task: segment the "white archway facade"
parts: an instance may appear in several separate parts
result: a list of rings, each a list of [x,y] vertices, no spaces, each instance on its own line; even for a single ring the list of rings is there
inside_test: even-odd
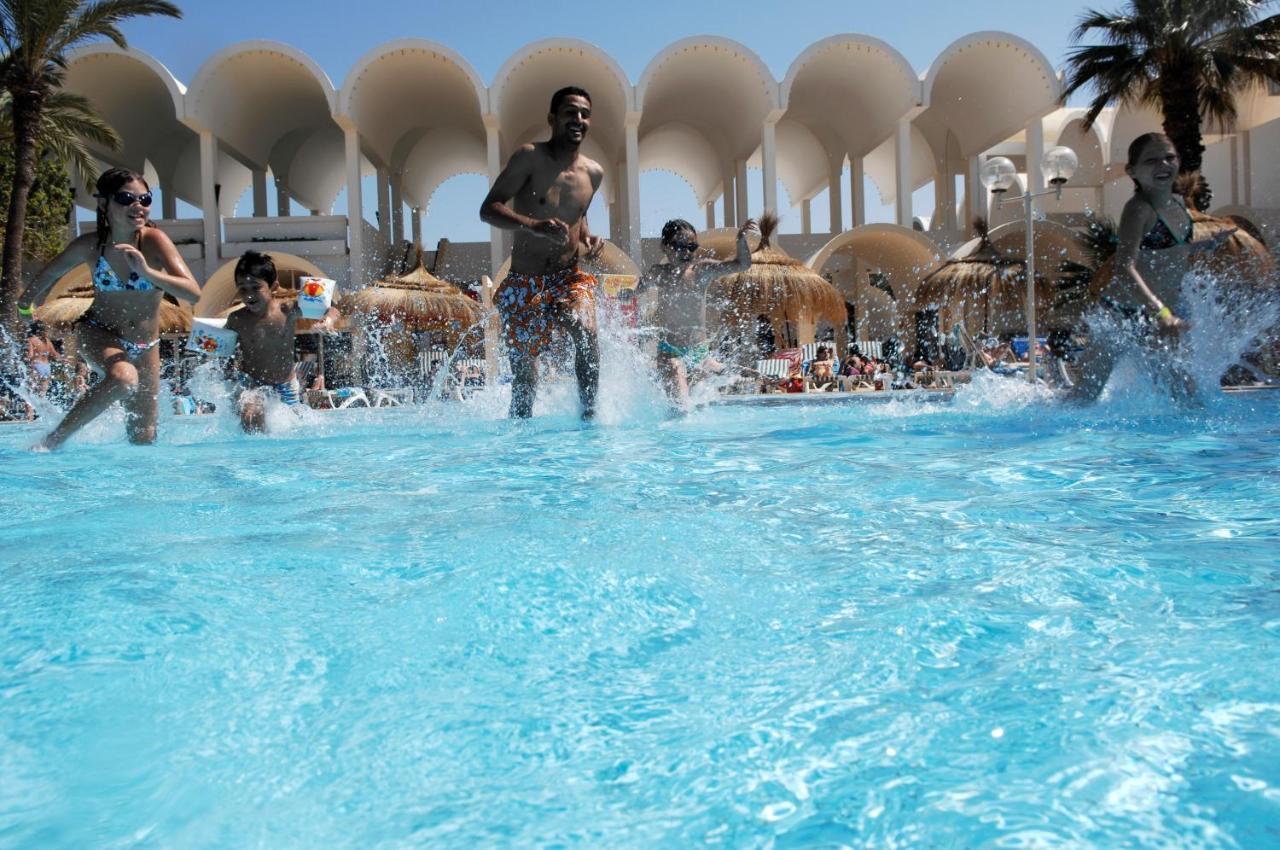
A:
[[[634,147],[651,167],[679,173],[694,189],[700,203],[710,207],[713,193],[723,198],[722,222],[733,223],[748,218],[746,176],[748,163],[758,149],[761,157],[764,207],[777,209],[777,126],[782,117],[777,82],[759,57],[745,46],[729,39],[710,36],[696,36],[677,42],[654,56],[643,73],[634,93],[638,113],[628,125],[628,150]],[[697,149],[701,154],[696,160],[683,156],[681,145],[670,145],[672,127],[679,127],[690,149]],[[633,230],[633,256],[639,256],[638,227]],[[632,205],[638,219],[638,197]],[[706,154],[714,155],[714,165]]]
[[[687,182],[710,227],[732,227],[747,215],[748,164],[759,162],[763,205],[777,207],[779,184],[800,208],[803,251],[853,232],[840,255],[886,274],[871,256],[874,239],[903,245],[903,228],[867,229],[864,185],[872,185],[901,226],[926,217],[936,245],[959,245],[973,215],[992,213],[976,176],[986,155],[1009,155],[1020,168],[1019,184],[1037,188],[1042,179],[1034,165],[1048,144],[1067,144],[1078,152],[1082,166],[1061,200],[1044,202],[1050,221],[1077,228],[1089,212],[1115,215],[1132,190],[1122,171],[1127,145],[1138,134],[1160,128],[1160,116],[1144,108],[1108,110],[1088,129],[1079,110],[1057,108],[1062,83],[1050,62],[1037,47],[1009,33],[979,32],[957,39],[919,75],[892,45],[862,34],[841,34],[822,39],[800,53],[779,81],[747,45],[714,36],[688,37],[659,51],[633,84],[615,60],[596,46],[575,39],[549,39],[525,46],[503,64],[489,85],[452,48],[423,39],[403,38],[378,46],[358,60],[338,89],[313,57],[285,44],[255,40],[229,46],[204,61],[188,88],[145,51],[98,45],[71,54],[66,87],[85,96],[122,136],[122,150],[96,152],[103,164],[131,166],[159,184],[166,222],[190,261],[210,275],[251,243],[297,255],[339,277],[343,286],[361,286],[384,269],[393,243],[422,240],[420,217],[441,184],[462,173],[495,176],[517,145],[545,137],[550,94],[564,85],[581,86],[593,95],[593,125],[583,152],[601,161],[607,175],[597,205],[608,205],[610,237],[636,261],[642,259],[640,172],[664,169]],[[1280,220],[1280,183],[1261,155],[1269,140],[1280,139],[1280,96],[1260,89],[1243,98],[1237,128],[1227,135],[1206,127],[1206,169],[1219,205],[1253,209],[1256,220]],[[487,244],[451,240],[452,255],[466,258],[460,267],[498,269],[508,254],[509,239],[494,229]],[[823,192],[828,194],[830,233],[810,233],[810,203]],[[933,182],[935,210],[913,210],[912,193]],[[179,198],[200,208],[198,219],[171,221]],[[236,199],[252,188],[251,210],[236,210]],[[267,215],[272,179],[279,216]],[[346,216],[330,214],[346,192]],[[312,216],[289,215],[291,202]],[[378,197],[365,199],[370,176]]]
[[[852,227],[867,223],[862,176],[867,173],[867,158],[888,143],[896,146],[900,140],[900,126],[918,114],[922,100],[922,87],[913,68],[899,52],[881,40],[858,34],[844,34],[824,39],[803,52],[792,64],[780,86],[780,101],[787,121],[802,125],[823,146],[825,157],[813,163],[813,153],[794,143],[782,146],[783,172],[807,166],[809,186],[787,184],[790,196],[804,204],[824,186],[828,189],[831,229],[834,233],[844,229],[841,178],[846,157],[851,164],[851,193]],[[896,200],[899,186],[913,186],[915,169],[910,155],[899,159],[890,147],[887,170],[878,162],[872,164],[882,196]],[[816,183],[814,170],[821,168],[827,172]],[[831,109],[832,102],[843,104],[841,109]],[[809,219],[807,205],[802,218]],[[907,166],[899,175],[899,165]]]

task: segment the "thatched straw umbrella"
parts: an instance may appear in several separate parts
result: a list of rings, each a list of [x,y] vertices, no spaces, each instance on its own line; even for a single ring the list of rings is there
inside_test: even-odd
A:
[[[419,252],[417,267],[406,274],[379,281],[372,286],[357,291],[343,299],[343,312],[377,318],[385,322],[398,322],[409,331],[437,331],[459,336],[481,319],[483,310],[479,303],[464,294],[455,286],[436,277],[426,270]]]
[[[745,271],[724,276],[715,281],[708,290],[707,303],[719,314],[721,326],[736,328],[740,338],[752,338],[757,316],[766,316],[776,329],[786,326],[787,321],[796,327],[801,320],[825,320],[838,327],[848,319],[844,299],[834,286],[820,274],[769,243],[780,221],[774,213],[767,211],[760,218],[760,245],[752,254],[752,266]]]
[[[77,321],[86,313],[93,302],[95,292],[91,284],[73,289],[36,310],[34,318],[44,323],[49,330],[51,336],[60,337],[73,333]],[[192,324],[192,311],[190,305],[181,305],[166,298],[161,301],[160,316],[160,333],[162,337],[184,336],[190,332]]]
[[[997,333],[1024,327],[1026,259],[1007,256],[992,246],[986,221],[979,218],[974,221],[979,243],[961,256],[951,258],[923,279],[914,296],[917,309],[932,309],[938,312],[941,327],[946,330],[961,321],[970,332]],[[1046,298],[1044,277],[1037,275],[1037,307],[1041,307]]]

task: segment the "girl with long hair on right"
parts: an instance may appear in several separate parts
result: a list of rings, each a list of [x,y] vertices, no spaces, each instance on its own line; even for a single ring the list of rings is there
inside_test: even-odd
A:
[[[200,287],[170,239],[148,218],[153,196],[142,174],[118,168],[105,171],[96,182],[97,226],[94,233],[79,236],[52,260],[19,298],[19,311],[27,317],[42,303],[58,280],[81,263],[91,268],[94,296],[90,309],[76,322],[81,354],[104,378],[74,404],[60,423],[34,448],[48,450],[57,448],[70,436],[117,401],[125,405],[127,435],[131,442],[150,445],[156,438],[160,365],[158,344],[161,301],[166,294],[193,304],[199,299]]]
[[[1191,253],[1216,249],[1234,234],[1234,230],[1221,231],[1212,238],[1193,242],[1193,223],[1184,197],[1174,192],[1181,162],[1173,142],[1163,133],[1148,133],[1134,139],[1129,148],[1125,171],[1134,182],[1135,193],[1124,206],[1118,230],[1118,244],[1112,273],[1103,290],[1101,298],[1108,320],[1090,325],[1090,343],[1081,361],[1081,377],[1075,388],[1077,395],[1095,399],[1106,385],[1118,357],[1127,345],[1136,344],[1161,363],[1154,365],[1166,372],[1172,392],[1186,400],[1195,395],[1194,380],[1176,363],[1184,332],[1189,328],[1182,318],[1181,291]]]

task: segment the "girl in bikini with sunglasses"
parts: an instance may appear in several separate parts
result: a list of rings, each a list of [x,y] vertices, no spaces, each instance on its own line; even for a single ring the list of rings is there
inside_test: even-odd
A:
[[[1083,397],[1096,397],[1104,388],[1122,348],[1134,341],[1149,351],[1172,353],[1178,348],[1187,325],[1179,316],[1182,284],[1193,252],[1212,250],[1223,244],[1235,231],[1224,231],[1207,240],[1193,241],[1193,223],[1183,197],[1173,192],[1181,161],[1171,140],[1162,133],[1149,133],[1138,137],[1130,144],[1126,173],[1134,180],[1135,192],[1122,211],[1113,273],[1100,298],[1111,320],[1105,324],[1119,326],[1118,338],[1100,338],[1091,328],[1091,343],[1081,364],[1081,378],[1075,391]],[[1166,359],[1172,387],[1179,396],[1190,397],[1195,393],[1194,382],[1176,363]]]
[[[46,267],[19,299],[19,311],[27,316],[42,303],[58,280],[83,262],[92,269],[94,302],[78,323],[77,331],[82,354],[104,379],[78,400],[59,425],[35,447],[44,450],[57,449],[66,439],[117,401],[125,404],[127,434],[132,443],[149,444],[155,441],[159,384],[159,318],[161,302],[165,293],[190,304],[198,300],[201,289],[170,239],[148,219],[152,196],[142,175],[126,169],[112,169],[103,173],[96,183],[97,232],[78,237]]]

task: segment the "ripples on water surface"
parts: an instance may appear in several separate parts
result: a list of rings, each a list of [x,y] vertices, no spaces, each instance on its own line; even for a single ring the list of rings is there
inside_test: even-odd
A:
[[[1223,400],[1208,411],[1174,414],[965,400],[952,404],[705,410],[682,422],[643,418],[584,430],[562,415],[519,426],[398,411],[338,413],[276,437],[247,439],[197,420],[167,423],[163,446],[146,450],[89,438],[52,457],[23,453],[34,433],[21,426],[0,431],[4,605],[0,620],[0,846],[18,848],[619,847],[879,848],[1078,847],[1259,848],[1280,845],[1280,593],[1280,400],[1268,393]]]

